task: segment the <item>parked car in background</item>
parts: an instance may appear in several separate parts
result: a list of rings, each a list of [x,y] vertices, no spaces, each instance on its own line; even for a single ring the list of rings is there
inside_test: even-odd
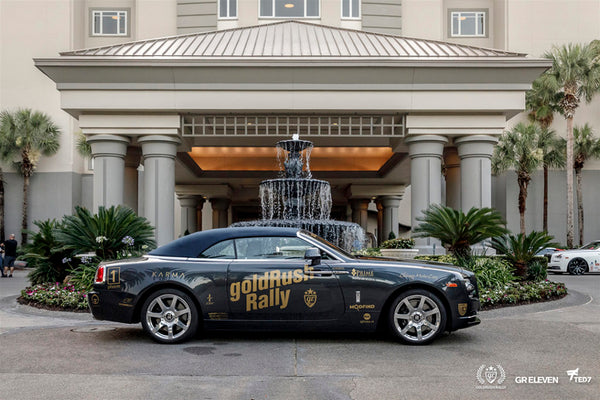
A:
[[[560,251],[561,252],[553,252],[548,266],[548,272],[559,273],[568,272],[573,275],[581,275],[590,272],[600,272],[600,241],[593,241],[577,249]]]
[[[98,266],[93,290],[88,295],[91,311],[96,319],[130,323],[140,323],[151,338],[160,343],[174,343],[192,339],[198,328],[223,329],[373,331],[379,326],[386,329],[400,341],[412,344],[427,344],[443,333],[479,324],[477,315],[480,305],[476,279],[472,272],[448,265],[412,260],[402,261],[380,258],[355,257],[310,232],[298,229],[257,227],[216,229],[194,233],[159,248],[141,258],[102,263]]]
[[[564,249],[557,248],[553,247],[546,247],[534,255],[539,256],[543,256],[547,258],[548,259],[548,263],[550,263],[552,256],[553,253],[559,251],[563,251]]]

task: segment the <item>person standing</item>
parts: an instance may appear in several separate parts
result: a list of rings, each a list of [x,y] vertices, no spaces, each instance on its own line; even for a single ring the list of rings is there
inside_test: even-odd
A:
[[[9,239],[2,243],[2,248],[3,246],[5,254],[4,257],[4,269],[2,277],[13,277],[14,265],[16,258],[16,251],[18,243],[15,239],[15,235],[10,233]]]

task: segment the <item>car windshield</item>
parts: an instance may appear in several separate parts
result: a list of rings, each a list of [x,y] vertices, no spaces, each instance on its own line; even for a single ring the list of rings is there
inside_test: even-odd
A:
[[[355,256],[333,244],[324,239],[319,236],[308,231],[302,230],[300,233],[305,235],[317,241],[322,244],[326,247],[330,248],[348,258],[356,258]]]
[[[600,249],[600,241],[595,241],[590,243],[589,243],[581,247],[580,248],[580,249],[589,250],[596,250]]]

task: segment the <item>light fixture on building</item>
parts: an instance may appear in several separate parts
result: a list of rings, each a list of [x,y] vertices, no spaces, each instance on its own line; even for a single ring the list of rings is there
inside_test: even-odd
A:
[[[291,3],[287,3],[283,6],[286,8],[294,8],[295,5]]]

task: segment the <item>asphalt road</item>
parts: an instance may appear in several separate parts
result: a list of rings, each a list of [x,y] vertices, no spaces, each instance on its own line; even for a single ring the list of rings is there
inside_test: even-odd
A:
[[[24,271],[17,271],[16,279],[0,279],[0,399],[311,399],[599,399],[600,385],[600,275],[552,277],[566,283],[572,294],[560,301],[536,305],[508,308],[481,313],[482,325],[443,336],[430,346],[420,347],[397,344],[381,335],[266,333],[211,333],[200,335],[195,340],[179,345],[158,345],[147,338],[139,325],[127,325],[92,321],[89,315],[40,311],[15,304],[16,295],[26,283]],[[579,384],[569,378],[566,371],[578,369]],[[485,370],[491,366],[491,383],[486,380]]]

